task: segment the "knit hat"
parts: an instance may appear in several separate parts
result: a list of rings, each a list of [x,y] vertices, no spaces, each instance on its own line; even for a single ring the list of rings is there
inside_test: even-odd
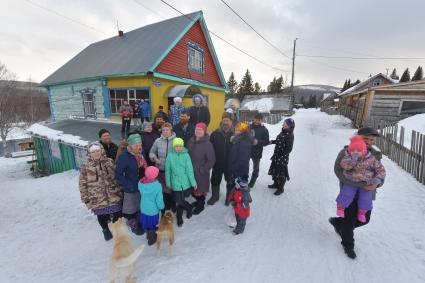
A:
[[[235,180],[235,184],[237,188],[244,189],[246,189],[248,187],[248,183],[247,179],[246,179],[242,177],[237,177]]]
[[[193,101],[196,101],[194,100],[199,99],[201,102],[202,105],[203,101],[204,100],[202,95],[200,94],[195,94],[193,97]]]
[[[234,113],[233,109],[232,108],[228,108],[228,110],[227,108],[225,112],[232,114]]]
[[[99,138],[101,138],[103,134],[107,133],[111,133],[109,131],[105,129],[101,129],[98,134],[99,136]]]
[[[89,145],[87,149],[88,153],[94,152],[95,151],[100,150],[102,149],[101,145],[97,142],[96,142],[89,144]]]
[[[145,169],[145,177],[150,180],[152,180],[156,179],[159,173],[159,169],[157,167],[153,166],[150,166]]]
[[[142,129],[144,129],[149,126],[151,126],[152,128],[153,124],[152,122],[144,122],[142,125]]]
[[[142,143],[142,140],[139,134],[132,134],[128,137],[127,141],[129,145],[140,144]]]
[[[250,129],[250,127],[248,123],[244,122],[238,122],[235,128],[235,130],[239,131],[243,133],[248,132]]]
[[[201,122],[200,122],[196,124],[195,128],[199,128],[202,129],[206,134],[207,130],[207,125],[205,123]]]
[[[222,119],[227,118],[233,121],[234,117],[233,115],[227,112],[224,112],[222,115]]]
[[[350,143],[348,147],[348,152],[350,153],[355,150],[360,151],[364,157],[365,154],[366,156],[367,148],[367,147],[361,136],[357,135],[355,136],[354,136],[350,139]]]
[[[173,103],[181,103],[182,102],[182,98],[180,97],[174,97],[173,101],[175,102]]]
[[[283,121],[287,124],[289,128],[293,128],[295,127],[295,123],[293,119],[292,118],[288,118]]]
[[[184,146],[184,140],[180,138],[174,138],[173,141],[172,146],[173,144],[173,148],[177,146]]]

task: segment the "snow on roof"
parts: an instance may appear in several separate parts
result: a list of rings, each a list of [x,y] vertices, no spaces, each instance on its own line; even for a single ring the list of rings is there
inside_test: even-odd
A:
[[[412,131],[421,132],[419,133],[425,134],[425,114],[418,114],[399,121],[398,125],[403,127],[404,129],[404,146],[408,148],[412,147],[411,146],[411,141]],[[400,130],[398,134],[398,140],[400,137]]]
[[[240,110],[259,111],[257,112],[267,113],[271,111],[288,111],[290,106],[289,101],[289,95],[279,95],[247,95],[242,102]]]
[[[355,85],[341,93],[340,96],[349,94],[359,89],[373,80],[380,76],[381,76],[388,80],[394,84],[398,83],[398,80],[395,80],[381,73],[379,73]]]
[[[30,137],[24,129],[20,127],[14,127],[8,134],[6,140],[14,140],[29,139]],[[0,143],[2,141],[1,137],[0,139]]]
[[[83,147],[88,145],[90,143],[87,141],[83,140],[78,136],[73,135],[69,134],[65,134],[61,131],[55,130],[37,123],[36,123],[27,129],[29,133],[40,136],[45,137],[51,140],[58,141],[74,145],[83,146]]]
[[[260,112],[270,112],[270,111],[273,107],[273,98],[261,98],[261,99],[254,101],[250,101],[245,104],[244,107],[251,111],[255,111],[256,110]]]

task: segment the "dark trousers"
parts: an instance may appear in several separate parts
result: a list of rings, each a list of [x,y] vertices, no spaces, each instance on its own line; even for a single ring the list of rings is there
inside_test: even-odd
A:
[[[364,223],[357,221],[357,215],[358,209],[357,200],[354,200],[345,210],[345,218],[336,218],[336,226],[341,232],[341,236],[342,240],[341,243],[344,247],[349,248],[354,248],[354,242],[355,244],[354,235],[354,229],[366,225],[370,221],[371,211],[366,212],[366,222]]]
[[[108,223],[112,221],[112,223],[116,222],[121,216],[122,218],[122,212],[120,211],[110,214],[100,215],[98,215],[97,218],[100,225],[104,230],[108,229]]]
[[[171,210],[175,211],[176,207],[176,203],[173,198],[172,193],[163,193],[164,207],[164,212],[171,209]]]
[[[246,220],[248,219],[244,218],[243,218],[235,214],[237,224],[234,231],[239,234],[244,232],[244,231],[246,224]]]
[[[225,181],[228,182],[228,177],[227,170],[228,169],[223,166],[214,166],[212,170],[211,181],[211,185],[214,186],[220,186],[223,176],[224,176]]]
[[[122,119],[121,137],[122,139],[126,139],[129,132],[130,132],[131,118],[127,119]]]
[[[258,158],[252,158],[253,164],[253,169],[251,178],[250,182],[252,185],[255,184],[256,181],[259,175],[260,160],[262,159]]]

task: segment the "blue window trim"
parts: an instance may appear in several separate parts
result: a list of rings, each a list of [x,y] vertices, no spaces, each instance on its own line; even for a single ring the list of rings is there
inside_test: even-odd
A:
[[[201,47],[196,43],[189,41],[187,41],[187,55],[188,69],[191,71],[198,72],[196,73],[204,74],[205,72],[205,52],[203,48]],[[202,62],[201,71],[195,68],[191,67],[190,62],[190,49],[192,49],[201,53],[202,55]]]

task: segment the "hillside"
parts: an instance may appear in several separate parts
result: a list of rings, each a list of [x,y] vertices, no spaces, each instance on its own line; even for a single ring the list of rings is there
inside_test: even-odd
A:
[[[303,97],[304,101],[308,101],[309,100],[311,96],[316,96],[317,101],[319,102],[322,97],[323,94],[335,91],[339,91],[340,89],[336,87],[328,85],[314,84],[310,84],[306,85],[294,86],[295,98],[295,102],[299,104]],[[285,92],[289,92],[289,86],[282,91]]]

